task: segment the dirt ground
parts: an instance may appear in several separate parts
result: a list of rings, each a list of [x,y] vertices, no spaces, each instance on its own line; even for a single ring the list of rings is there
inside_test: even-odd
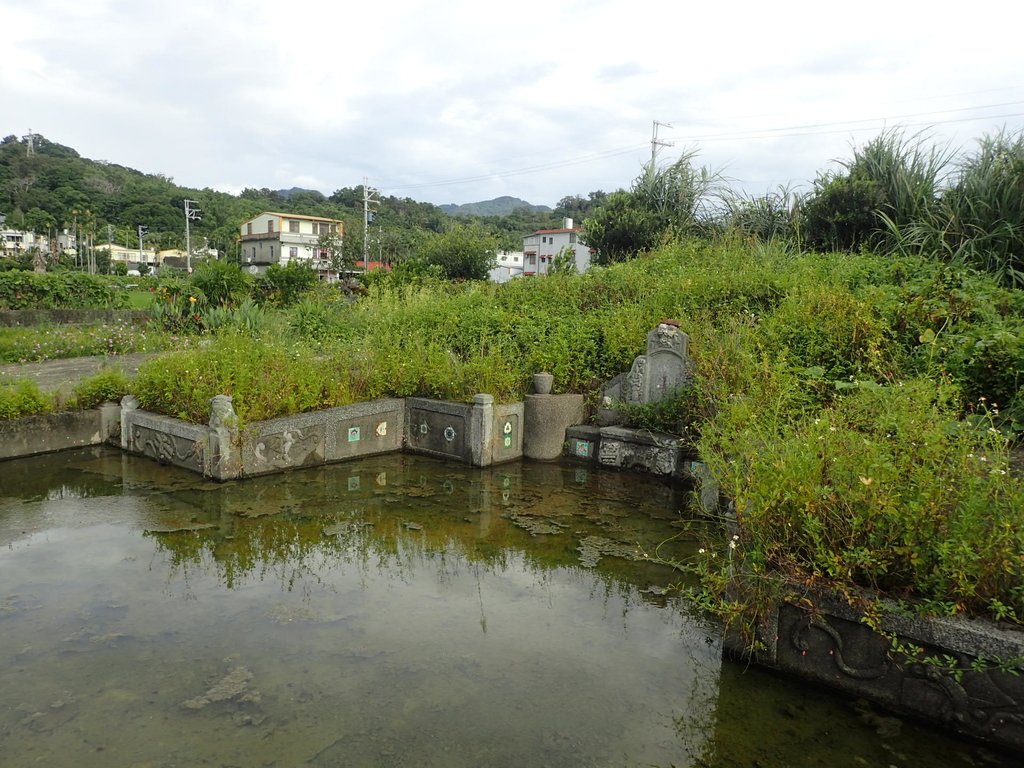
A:
[[[95,374],[105,367],[116,367],[133,376],[141,363],[156,356],[156,353],[136,353],[125,355],[69,358],[38,363],[10,364],[0,365],[0,382],[28,379],[36,382],[44,392],[59,392],[68,396],[79,382]]]

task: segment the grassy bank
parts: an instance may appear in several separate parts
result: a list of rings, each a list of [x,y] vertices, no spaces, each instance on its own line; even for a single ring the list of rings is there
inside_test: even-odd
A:
[[[207,342],[145,363],[132,387],[146,409],[204,423],[214,394],[229,393],[243,422],[391,395],[465,400],[486,391],[505,401],[521,399],[534,371],[552,371],[556,390],[596,394],[598,384],[629,368],[651,326],[673,316],[689,335],[697,368],[696,389],[657,412],[636,414],[652,425],[684,430],[714,471],[736,510],[736,527],[705,547],[700,600],[727,618],[752,626],[761,611],[794,584],[840,592],[856,602],[881,593],[938,614],[986,615],[1019,624],[1024,616],[1024,485],[1008,468],[1008,445],[1024,427],[1024,296],[972,271],[916,257],[882,257],[869,254],[815,254],[737,241],[668,244],[649,256],[577,276],[518,280],[502,286],[474,283],[375,284],[368,295],[351,302],[332,292],[309,294],[290,308],[271,310],[248,305],[219,309],[201,324],[215,331]]]

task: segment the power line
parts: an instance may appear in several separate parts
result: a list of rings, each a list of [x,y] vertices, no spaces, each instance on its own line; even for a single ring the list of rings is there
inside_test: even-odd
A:
[[[942,110],[861,119],[855,119],[823,123],[809,124],[727,133],[712,134],[707,136],[689,137],[672,137],[678,140],[721,140],[731,138],[744,138],[751,134],[765,134],[786,131],[799,131],[815,128],[829,128],[837,126],[847,126],[853,124],[887,122],[919,117],[934,114],[943,114],[1018,105],[1024,104],[1024,100],[1014,101]],[[954,118],[949,120],[939,121],[930,121],[926,124],[941,124],[964,121],[960,118]],[[971,119],[988,119],[1005,117],[1002,115],[982,115]],[[786,135],[801,136],[814,134],[802,133],[791,133]]]

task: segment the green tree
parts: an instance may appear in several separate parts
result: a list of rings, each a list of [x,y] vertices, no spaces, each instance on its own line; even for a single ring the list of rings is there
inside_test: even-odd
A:
[[[56,219],[49,213],[39,208],[32,208],[24,215],[24,225],[26,229],[36,234],[45,235],[49,233],[56,225]]]
[[[352,254],[344,249],[344,240],[338,232],[326,232],[318,235],[317,246],[318,252],[330,262],[331,268],[338,272],[349,271],[355,266],[356,260],[352,259]]]
[[[591,249],[593,262],[604,265],[626,260],[643,251],[649,250],[657,245],[664,230],[664,223],[632,193],[620,190],[610,195],[603,206],[584,221],[581,241]]]
[[[440,267],[447,279],[459,279],[482,280],[488,277],[489,270],[496,265],[497,240],[477,224],[456,224],[447,231],[425,241],[421,248],[420,255],[425,262]]]
[[[258,291],[269,302],[278,306],[286,306],[296,303],[302,294],[311,289],[318,281],[318,274],[305,263],[291,262],[285,266],[274,264],[270,265],[258,286]]]
[[[884,196],[877,183],[860,175],[830,174],[819,177],[814,184],[814,189],[801,205],[799,213],[800,225],[805,243],[811,247],[824,250],[854,250],[876,243],[880,225],[877,213],[884,202]]]
[[[634,257],[640,252],[650,250],[666,239],[674,236],[707,233],[718,216],[716,201],[721,197],[722,183],[720,175],[705,168],[696,168],[693,163],[695,152],[687,152],[671,165],[662,169],[647,168],[634,182],[630,191],[618,191],[608,196],[603,205],[584,221],[582,241],[596,253],[595,263],[606,264]]]

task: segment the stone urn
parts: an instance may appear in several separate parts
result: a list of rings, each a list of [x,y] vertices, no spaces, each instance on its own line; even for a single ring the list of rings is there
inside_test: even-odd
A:
[[[553,375],[547,372],[533,373],[533,385],[535,393],[541,395],[546,395],[551,393],[553,382]]]

